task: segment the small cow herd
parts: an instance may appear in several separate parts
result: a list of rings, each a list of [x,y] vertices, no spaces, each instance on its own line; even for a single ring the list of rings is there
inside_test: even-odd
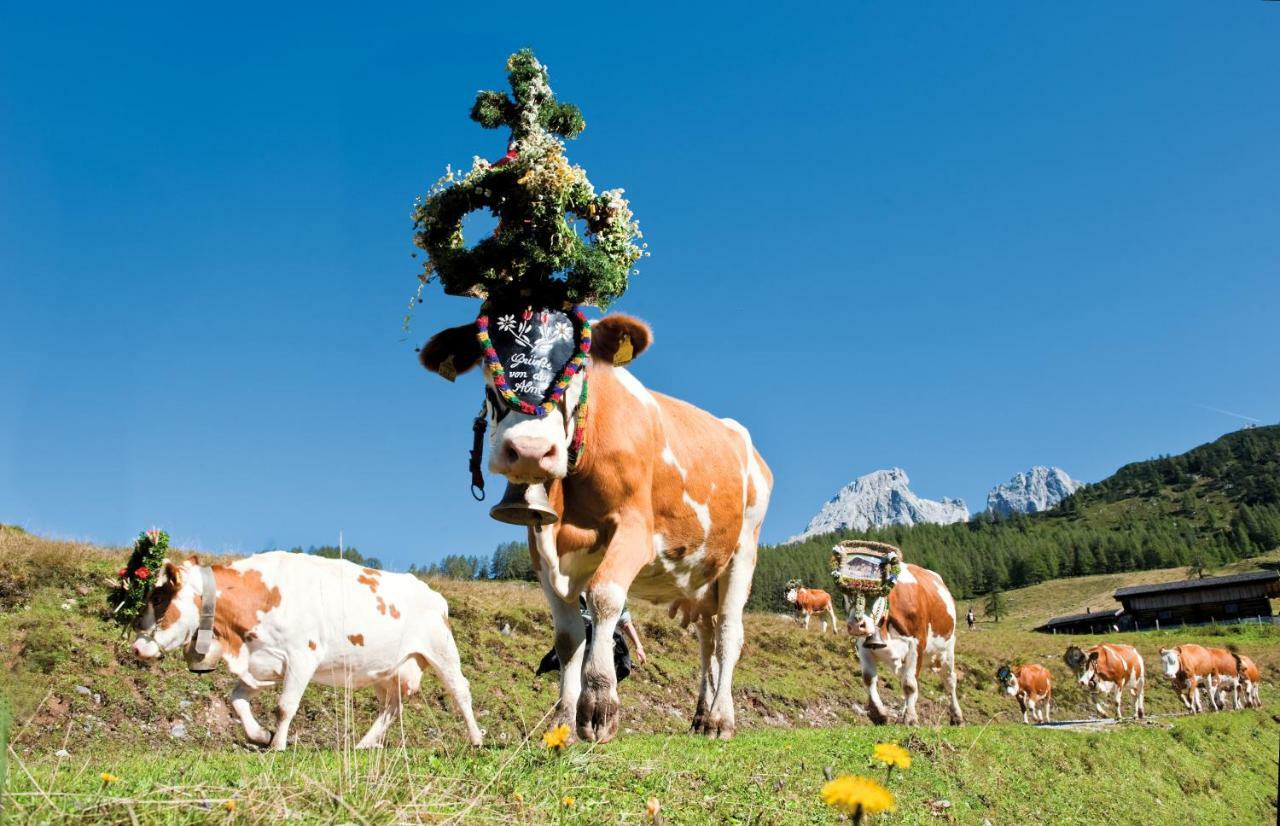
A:
[[[491,427],[489,470],[518,485],[544,484],[557,521],[528,530],[531,560],[552,615],[554,648],[561,666],[559,697],[552,719],[588,741],[608,742],[618,730],[621,711],[611,639],[626,600],[631,595],[668,606],[669,614],[697,630],[701,659],[692,729],[715,738],[730,738],[736,726],[731,683],[744,640],[743,612],[755,571],[759,534],[772,491],[773,477],[744,426],[646,388],[622,364],[646,351],[653,338],[647,323],[616,313],[593,324],[587,367],[562,373],[569,382],[558,399],[533,415],[507,406],[501,393],[502,372],[486,362],[484,415]],[[250,741],[281,751],[307,684],[376,689],[380,711],[360,747],[378,747],[428,667],[438,676],[463,718],[470,742],[481,742],[444,599],[418,578],[297,554],[270,551],[226,565],[202,565],[198,559],[167,563],[154,581],[132,650],[144,660],[181,648],[206,671],[220,661],[239,679],[231,701]],[[877,691],[877,671],[884,668],[900,679],[905,700],[901,721],[917,723],[918,678],[925,663],[942,670],[953,725],[964,721],[955,688],[956,607],[938,573],[905,563],[881,614],[849,613],[846,627],[855,638],[872,721],[883,724],[889,717]],[[1216,709],[1226,689],[1256,703],[1258,670],[1245,659],[1204,658],[1183,645],[1165,668],[1183,686],[1189,707],[1199,707],[1198,687],[1205,686]],[[1068,655],[1082,682],[1103,694],[1130,690],[1142,715],[1143,661],[1130,647],[1105,645]],[[490,357],[482,347],[474,323],[435,334],[419,352],[422,366],[451,380]],[[1027,666],[1008,670],[1009,689],[1032,713],[1047,721],[1052,698],[1047,671]],[[787,596],[808,616],[818,614],[835,627],[834,609],[827,593],[798,587]],[[256,721],[249,702],[262,688],[279,683],[280,691],[273,733]],[[578,609],[581,594],[592,617],[590,637]],[[576,408],[585,403],[590,375],[590,415]]]
[[[1186,644],[1170,649],[1159,649],[1163,672],[1190,712],[1203,711],[1199,687],[1204,686],[1214,711],[1228,709],[1228,691],[1233,709],[1260,708],[1260,672],[1252,658],[1220,648],[1208,648],[1194,644]],[[1105,643],[1086,649],[1070,645],[1063,658],[1081,686],[1089,692],[1099,715],[1107,716],[1106,702],[1115,702],[1115,719],[1122,719],[1124,694],[1132,696],[1132,711],[1137,720],[1145,717],[1146,668],[1142,655],[1131,645]],[[1045,667],[1034,663],[1015,667],[1001,666],[996,675],[998,684],[1020,704],[1024,722],[1050,723],[1052,706],[1052,677]]]

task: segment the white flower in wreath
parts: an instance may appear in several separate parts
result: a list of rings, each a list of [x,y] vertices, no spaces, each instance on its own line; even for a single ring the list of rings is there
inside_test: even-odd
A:
[[[499,330],[505,332],[510,332],[516,327],[516,320],[514,315],[504,315],[499,318],[498,323]]]
[[[554,326],[552,334],[555,339],[570,341],[573,337],[573,327],[568,321],[560,320]]]

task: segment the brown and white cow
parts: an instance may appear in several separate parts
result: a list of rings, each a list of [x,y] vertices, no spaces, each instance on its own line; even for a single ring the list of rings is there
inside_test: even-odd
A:
[[[1261,708],[1260,695],[1260,672],[1255,662],[1249,656],[1236,654],[1237,671],[1241,685],[1244,704],[1249,707]]]
[[[963,724],[963,716],[956,692],[955,658],[956,611],[954,601],[941,577],[933,571],[905,563],[890,594],[879,636],[884,645],[867,644],[875,629],[870,615],[858,615],[857,606],[851,608],[846,626],[849,633],[858,639],[857,648],[864,683],[869,693],[868,717],[876,724],[886,724],[888,716],[878,694],[877,666],[886,667],[900,679],[905,699],[901,722],[908,725],[918,725],[917,702],[919,691],[918,679],[925,661],[942,668],[944,685],[949,694],[950,722],[954,725]]]
[[[1206,648],[1212,660],[1213,682],[1210,691],[1210,698],[1215,710],[1226,710],[1229,691],[1232,707],[1237,710],[1243,707],[1240,695],[1241,682],[1239,677],[1237,660],[1234,652],[1221,648]]]
[[[1145,663],[1140,653],[1132,646],[1120,644],[1101,644],[1082,651],[1078,646],[1070,646],[1064,656],[1064,661],[1077,677],[1080,684],[1094,696],[1095,707],[1098,713],[1105,716],[1107,712],[1102,703],[1113,695],[1116,705],[1115,715],[1117,720],[1122,719],[1122,707],[1123,695],[1126,689],[1133,695],[1133,706],[1136,719],[1145,718]]]
[[[374,686],[379,700],[379,716],[356,748],[379,747],[387,730],[400,715],[403,699],[418,691],[424,669],[429,663],[457,706],[465,722],[470,742],[479,746],[482,736],[473,715],[469,685],[461,671],[458,652],[447,621],[448,606],[441,596],[416,577],[359,567],[351,562],[273,550],[203,571],[195,556],[179,565],[167,561],[149,597],[147,608],[137,624],[138,635],[131,648],[140,659],[152,659],[194,642],[207,594],[206,577],[210,571],[215,592],[210,660],[221,660],[239,681],[230,699],[250,741],[279,751],[286,748],[289,727],[309,682],[353,688]],[[274,734],[261,726],[251,712],[251,697],[280,680],[281,684]]]
[[[756,562],[758,537],[770,497],[772,477],[745,428],[734,420],[718,418],[685,402],[647,390],[630,371],[613,363],[620,350],[639,356],[652,341],[649,325],[617,313],[592,324],[592,347],[585,377],[589,392],[584,451],[571,473],[567,461],[584,374],[576,373],[556,410],[540,418],[496,406],[492,377],[486,369],[486,407],[491,425],[489,470],[515,483],[545,483],[559,522],[528,531],[532,558],[554,619],[556,652],[562,665],[560,696],[553,723],[568,723],[582,739],[604,742],[614,737],[621,717],[611,640],[623,604],[630,595],[670,606],[670,613],[697,625],[702,665],[693,730],[728,739],[736,729],[731,680],[743,643],[743,614]],[[433,372],[461,373],[480,362],[482,354],[473,324],[437,333],[421,351],[421,363]],[[576,600],[583,591],[593,618],[593,637],[588,645]]]
[[[1213,659],[1208,650],[1198,644],[1184,644],[1171,649],[1159,649],[1163,673],[1169,678],[1173,687],[1188,710],[1194,713],[1200,713],[1203,709],[1199,688],[1203,684],[1211,695],[1216,682],[1213,667]]]
[[[1022,713],[1023,722],[1028,723],[1028,711],[1034,723],[1046,723],[1051,721],[1052,699],[1052,679],[1049,671],[1042,665],[1032,663],[1011,668],[1005,664],[997,672],[997,679],[1006,693],[1018,700]]]
[[[804,616],[803,628],[807,630],[812,616],[816,614],[823,615],[820,619],[823,634],[827,631],[828,616],[833,633],[838,629],[831,595],[823,589],[811,588],[805,588],[796,583],[790,583],[784,594],[786,601],[796,606]]]

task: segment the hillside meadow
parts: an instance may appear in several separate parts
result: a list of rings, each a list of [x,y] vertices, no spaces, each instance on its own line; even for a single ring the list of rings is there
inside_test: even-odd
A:
[[[1015,705],[996,691],[994,672],[1002,662],[1042,662],[1055,675],[1056,719],[1093,716],[1060,659],[1068,643],[1096,643],[1096,638],[1049,637],[1026,630],[1045,616],[1098,606],[1129,574],[1054,581],[1009,593],[1009,618],[959,632],[960,697],[969,723],[965,727],[876,728],[866,724],[864,694],[849,637],[804,630],[788,615],[752,613],[735,685],[740,735],[728,744],[687,736],[697,661],[697,641],[656,606],[632,605],[651,660],[621,685],[624,719],[618,740],[603,746],[576,744],[557,756],[541,746],[545,716],[555,701],[557,682],[532,674],[550,644],[550,618],[539,590],[525,583],[431,580],[450,602],[452,621],[487,746],[472,752],[439,687],[430,678],[381,753],[357,753],[349,749],[372,719],[373,694],[311,687],[293,728],[298,743],[281,756],[247,747],[225,701],[232,683],[225,673],[194,676],[173,656],[151,666],[134,662],[120,629],[104,619],[104,584],[126,556],[123,550],[43,540],[6,527],[0,530],[0,682],[13,708],[4,812],[19,821],[174,822],[315,820],[338,822],[646,822],[645,804],[656,797],[667,823],[786,823],[835,821],[817,798],[825,772],[866,772],[873,743],[899,740],[916,755],[911,770],[891,781],[900,805],[885,822],[1040,822],[1051,811],[1055,822],[1168,822],[1268,822],[1274,815],[1277,738],[1271,692],[1280,676],[1280,635],[1274,627],[1244,626],[1114,635],[1142,649],[1149,665],[1148,722],[1087,731],[1037,729],[1019,724]],[[1264,674],[1264,710],[1169,718],[1181,706],[1157,672],[1157,648],[1185,641],[1231,646],[1256,658]],[[946,720],[940,679],[927,673],[922,680],[921,714],[930,725]],[[257,704],[263,714],[274,704],[266,691]],[[891,681],[885,699],[899,696]]]

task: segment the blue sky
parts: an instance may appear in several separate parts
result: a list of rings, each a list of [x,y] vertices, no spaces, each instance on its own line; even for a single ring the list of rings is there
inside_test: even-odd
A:
[[[654,253],[617,307],[651,321],[657,344],[633,366],[645,383],[747,424],[778,480],[764,539],[789,537],[844,483],[877,467],[904,466],[922,496],[962,496],[977,510],[992,485],[1037,462],[1095,481],[1125,462],[1184,450],[1239,425],[1202,405],[1280,420],[1276,315],[1280,300],[1280,108],[1275,107],[1280,4],[1161,2],[1114,4],[810,4],[755,13],[739,5],[594,5],[581,16],[534,6],[368,6],[357,14],[316,4],[245,11],[92,4],[41,15],[11,3],[0,18],[0,519],[47,534],[119,543],[155,523],[185,544],[216,551],[334,542],[337,536],[400,567],[455,552],[484,553],[521,531],[493,522],[467,492],[469,422],[480,402],[479,380],[449,385],[417,367],[413,348],[438,328],[471,318],[475,304],[429,291],[406,338],[400,320],[414,284],[409,208],[446,166],[503,154],[504,137],[466,119],[476,89],[503,88],[506,54],[528,44],[550,68],[556,93],[584,108],[588,129],[568,150],[599,188],[625,187]]]

